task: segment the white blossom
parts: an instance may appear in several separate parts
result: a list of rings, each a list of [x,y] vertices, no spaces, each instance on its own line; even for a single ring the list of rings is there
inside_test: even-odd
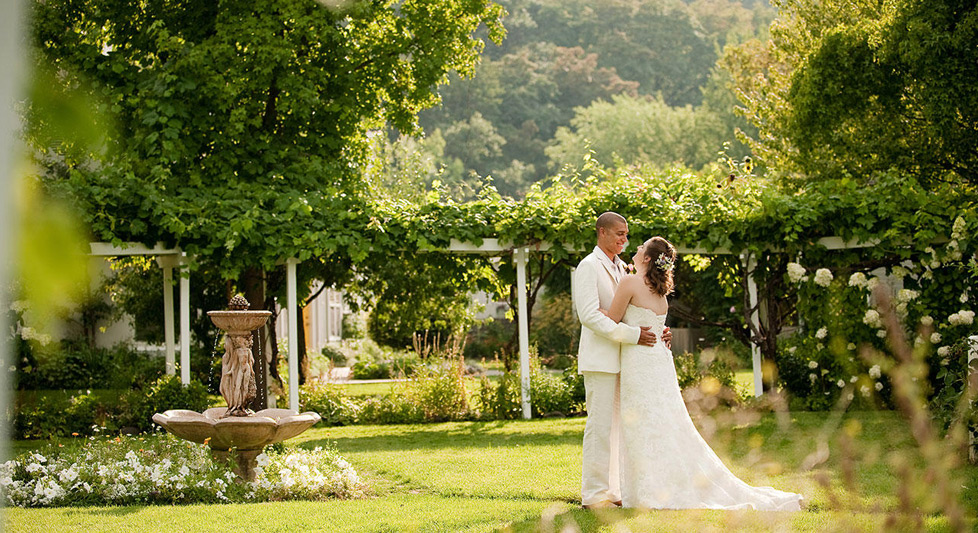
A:
[[[960,303],[967,303],[969,299],[969,297],[967,293],[965,292],[960,295],[959,300]]]
[[[824,287],[828,287],[833,279],[833,275],[829,269],[825,268],[821,268],[816,271],[814,278],[814,282],[818,285]]]
[[[952,325],[970,325],[974,322],[975,312],[970,310],[961,310],[953,314],[948,317],[948,322]]]
[[[812,373],[810,373],[809,376],[810,381],[814,383],[817,379],[817,378],[816,374]]]
[[[876,382],[874,386],[874,387],[877,391],[881,391],[883,388],[883,384],[880,382]]]
[[[922,317],[921,316],[920,323],[924,326],[931,326],[933,323],[933,319],[930,315],[926,315]]]
[[[811,369],[815,369],[818,368],[818,362],[813,360],[808,363],[808,367]]]
[[[952,238],[956,239],[960,239],[964,236],[964,232],[966,228],[966,222],[962,216],[958,216],[954,221],[952,227]]]
[[[845,386],[845,382],[843,379],[839,379],[836,384],[840,388],[844,388]]]
[[[826,327],[822,327],[816,331],[815,336],[818,339],[824,339],[827,335],[827,329]]]
[[[913,300],[919,297],[919,292],[914,290],[906,289],[900,289],[896,295],[896,299],[901,302],[908,302]]]
[[[847,344],[847,350],[852,351],[856,349],[856,345],[853,343],[851,342]]]
[[[874,309],[868,309],[863,318],[863,322],[868,325],[872,327],[877,328],[881,326],[881,321],[879,312]]]
[[[868,374],[869,376],[874,379],[879,379],[881,376],[881,369],[879,365],[874,365],[869,369]]]
[[[788,352],[791,354],[794,354],[797,348],[796,346],[792,346],[788,348]]]
[[[909,275],[909,271],[902,266],[897,265],[897,266],[892,267],[891,272],[891,276],[897,279],[902,279],[908,275]]]
[[[932,344],[936,344],[940,342],[941,342],[942,338],[941,334],[938,332],[934,332],[930,337],[930,341]]]
[[[937,352],[936,352],[938,356],[944,357],[948,356],[950,352],[950,348],[947,346],[942,346],[938,347]]]
[[[804,267],[798,263],[792,262],[787,263],[787,273],[791,281],[795,283],[799,282],[804,277],[806,272]]]
[[[866,286],[869,290],[873,290],[878,286],[880,282],[879,278],[874,276],[874,277],[868,279],[867,282]]]
[[[822,350],[824,349],[824,345],[820,342],[816,344],[816,349],[818,350]]]
[[[886,330],[882,329],[879,329],[876,334],[878,338],[884,338],[888,335],[887,334]]]
[[[858,381],[858,377],[856,376],[851,376],[850,381],[852,383],[854,383]]]
[[[871,389],[866,385],[862,385],[860,388],[860,393],[865,397],[869,397]]]
[[[866,287],[867,279],[864,273],[860,272],[854,272],[850,277],[847,284],[851,287]]]

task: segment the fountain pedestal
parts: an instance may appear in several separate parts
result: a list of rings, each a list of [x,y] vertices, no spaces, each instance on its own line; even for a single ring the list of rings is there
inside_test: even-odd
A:
[[[321,417],[315,412],[300,413],[289,409],[268,409],[252,412],[248,407],[256,395],[255,373],[252,364],[252,331],[264,325],[271,313],[267,311],[249,311],[243,298],[236,296],[231,302],[232,310],[207,312],[212,321],[226,333],[220,390],[227,403],[228,408],[211,408],[202,413],[186,410],[172,410],[154,414],[153,421],[178,437],[210,446],[214,460],[225,461],[233,457],[235,461],[234,471],[240,481],[254,481],[255,459],[266,445],[276,443],[298,435],[319,421]]]

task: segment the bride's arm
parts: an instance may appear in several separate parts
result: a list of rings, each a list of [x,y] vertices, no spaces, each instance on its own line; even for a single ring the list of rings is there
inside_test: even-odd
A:
[[[619,285],[616,291],[612,302],[609,309],[604,313],[610,318],[616,322],[620,322],[624,315],[628,305],[633,298],[635,285],[634,280],[635,276],[626,276]]]

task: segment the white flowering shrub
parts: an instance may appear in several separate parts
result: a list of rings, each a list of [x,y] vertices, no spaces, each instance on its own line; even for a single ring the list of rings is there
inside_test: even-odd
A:
[[[885,373],[861,355],[866,349],[879,353],[890,353],[884,317],[874,303],[873,290],[882,285],[887,288],[895,315],[909,343],[928,363],[929,401],[951,406],[960,396],[967,371],[963,358],[967,336],[976,334],[973,287],[978,286],[978,262],[973,230],[962,216],[956,216],[942,232],[914,234],[914,238],[936,243],[950,234],[947,243],[904,246],[896,250],[867,249],[859,252],[813,252],[788,265],[785,278],[797,291],[797,313],[804,325],[798,334],[779,342],[778,379],[799,407],[817,409],[834,407],[841,398],[857,406],[863,404],[888,405],[890,389]],[[856,266],[871,257],[880,261],[861,272]],[[874,267],[884,264],[886,275],[882,276]]]
[[[46,507],[55,506],[253,502],[289,499],[357,498],[363,495],[364,486],[353,467],[333,450],[320,448],[312,450],[286,448],[279,452],[271,450],[259,456],[255,482],[237,482],[229,464],[220,464],[212,461],[208,447],[184,441],[168,435],[157,434],[143,437],[111,438],[90,437],[80,446],[54,447],[28,453],[0,465],[0,496],[6,505],[22,507]]]

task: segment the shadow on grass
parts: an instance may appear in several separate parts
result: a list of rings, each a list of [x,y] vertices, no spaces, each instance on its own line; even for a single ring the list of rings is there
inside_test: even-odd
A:
[[[301,443],[303,447],[309,448],[334,444],[340,453],[351,451],[362,452],[431,449],[450,449],[459,448],[482,449],[523,446],[581,445],[583,428],[562,428],[556,427],[543,431],[536,430],[526,433],[500,432],[511,422],[495,421],[487,422],[455,423],[449,426],[443,424],[400,426],[378,435],[329,435],[319,438],[312,438]]]
[[[611,530],[615,530],[615,524],[638,516],[641,512],[636,510],[624,509],[593,511],[578,508],[560,513],[550,517],[546,512],[540,517],[513,523],[502,531],[517,533],[534,533],[550,531],[580,531],[584,533],[595,531],[603,527],[607,527]]]

